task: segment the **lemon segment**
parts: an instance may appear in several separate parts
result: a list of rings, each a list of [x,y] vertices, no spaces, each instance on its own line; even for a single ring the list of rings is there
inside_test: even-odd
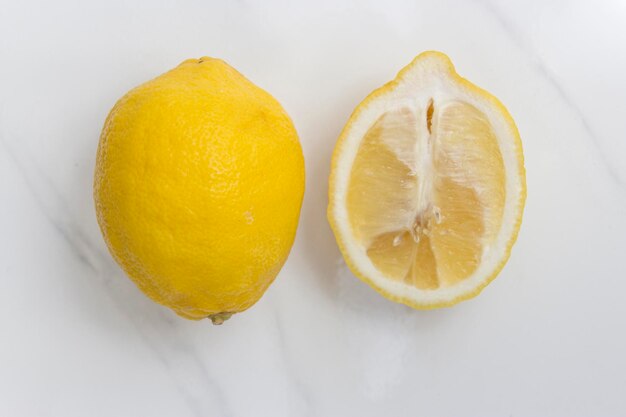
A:
[[[448,58],[441,53],[429,52],[419,56],[390,83],[370,95],[356,110],[342,133],[334,152],[330,182],[329,219],[345,259],[355,273],[387,297],[420,308],[429,308],[452,304],[475,294],[491,280],[507,259],[519,227],[525,195],[525,184],[521,143],[514,123],[504,108],[495,98],[456,75]]]

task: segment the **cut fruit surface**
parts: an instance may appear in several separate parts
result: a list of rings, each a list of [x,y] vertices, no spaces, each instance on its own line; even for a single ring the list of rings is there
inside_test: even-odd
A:
[[[341,135],[334,151],[329,191],[329,219],[345,259],[355,274],[389,298],[421,309],[450,305],[475,295],[497,274],[507,260],[519,228],[525,199],[525,179],[521,142],[515,124],[504,107],[494,97],[458,76],[446,55],[435,52],[427,52],[420,55],[391,82],[375,91],[358,106]]]

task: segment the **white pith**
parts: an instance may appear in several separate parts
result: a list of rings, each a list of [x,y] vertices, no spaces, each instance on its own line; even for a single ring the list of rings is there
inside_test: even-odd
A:
[[[359,114],[344,133],[344,139],[338,152],[334,166],[334,192],[331,198],[335,227],[344,248],[345,254],[355,268],[381,290],[420,305],[443,304],[456,300],[484,285],[485,281],[491,277],[506,258],[523,206],[523,168],[520,163],[517,134],[493,100],[459,82],[446,59],[437,55],[430,55],[416,61],[402,76],[392,88],[371,100],[364,108],[359,109]],[[472,275],[453,286],[440,288],[435,291],[419,289],[409,284],[388,278],[376,268],[366,253],[366,247],[352,236],[346,202],[349,181],[353,163],[362,139],[370,128],[385,112],[409,107],[419,114],[424,114],[431,99],[437,106],[453,101],[462,101],[474,106],[486,116],[497,138],[506,171],[505,186],[506,197],[501,228],[490,246],[484,247],[480,264]],[[418,151],[417,169],[423,174],[419,176],[424,185],[431,185],[432,158],[427,147]],[[418,210],[425,210],[430,198],[418,198]],[[418,187],[424,193],[431,187]]]

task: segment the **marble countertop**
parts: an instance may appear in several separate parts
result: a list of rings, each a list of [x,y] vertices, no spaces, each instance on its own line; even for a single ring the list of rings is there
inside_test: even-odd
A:
[[[149,416],[153,417],[246,416],[626,416],[626,66],[626,3],[618,1],[339,1],[296,2],[210,1],[4,1],[0,16],[0,416]],[[125,91],[190,57],[220,56],[281,101],[298,127],[306,159],[307,187],[297,239],[287,263],[265,296],[250,310],[215,328],[209,321],[188,322],[145,298],[109,256],[95,221],[91,187],[98,136],[108,110]],[[389,80],[419,52],[432,48],[449,54],[461,74],[495,94],[506,104],[518,124],[525,149],[528,197],[522,229],[510,260],[500,276],[478,298],[448,309],[419,312],[383,299],[346,269],[325,218],[329,158],[336,139],[353,108],[373,89]]]

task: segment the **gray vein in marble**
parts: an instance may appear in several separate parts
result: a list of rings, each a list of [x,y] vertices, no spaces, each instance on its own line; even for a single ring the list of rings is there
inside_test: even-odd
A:
[[[211,409],[208,405],[216,404],[220,416],[229,417],[234,415],[227,402],[225,393],[210,375],[208,369],[195,350],[189,343],[169,343],[160,345],[154,349],[157,356],[177,382],[177,388],[194,414],[199,417],[211,414]],[[183,336],[178,333],[179,328],[176,321],[171,319],[171,315],[166,315],[163,311],[159,310],[156,315],[160,322],[168,325],[170,331],[174,330],[175,334],[179,339],[184,340]],[[151,330],[156,330],[158,334],[154,336],[145,335],[146,340],[160,342],[172,335],[165,335],[155,326],[150,326]],[[198,387],[183,387],[179,380],[188,380],[190,374],[195,374],[195,380],[201,381]],[[206,402],[208,394],[212,394],[213,402]],[[170,361],[172,357],[178,358],[175,362]],[[144,329],[137,328],[140,332],[145,333]],[[180,352],[185,353],[180,356]]]
[[[306,414],[297,414],[303,417],[306,415],[313,415],[313,402],[310,396],[300,378],[296,373],[290,355],[291,350],[288,348],[285,330],[280,313],[275,306],[273,315],[277,332],[279,346],[281,351],[280,355],[283,359],[283,363],[285,368],[285,372],[299,396],[301,397],[303,404],[307,407]]]
[[[157,335],[149,335],[145,323],[140,323],[132,309],[132,300],[127,303],[123,302],[124,295],[117,289],[111,276],[116,275],[116,268],[111,258],[98,249],[71,217],[69,207],[66,200],[48,177],[32,158],[22,158],[6,140],[4,132],[0,132],[0,147],[13,163],[42,215],[67,245],[78,262],[85,267],[100,280],[114,304],[136,330],[146,347],[151,350],[173,380],[177,389],[192,413],[199,417],[206,415],[209,396],[211,393],[214,401],[209,404],[215,405],[221,416],[228,417],[233,415],[224,394],[218,384],[211,378],[205,365],[193,350],[187,347],[187,343],[178,343],[158,330],[165,322],[171,327],[176,327],[176,322],[160,320],[166,315],[159,311],[159,322],[150,324],[149,328],[156,331]],[[196,373],[195,381],[200,381],[206,392],[200,397],[192,392],[198,388],[185,386],[185,378],[175,374],[185,357],[192,366],[185,366],[185,373]],[[187,355],[178,355],[181,350]],[[28,159],[28,167],[23,161]]]
[[[35,186],[22,163],[11,148],[8,145],[0,134],[0,144],[9,158],[14,164],[38,207],[40,211],[60,237],[64,240],[80,263],[87,267],[93,272],[98,272],[98,268],[91,258],[85,251],[81,249],[82,246],[87,247],[90,251],[94,249],[91,244],[84,234],[70,225],[65,225],[53,218],[45,202],[40,193],[36,191]],[[45,176],[41,176],[41,179],[46,182],[45,186],[49,188],[54,194],[59,195],[52,183]],[[35,168],[39,171],[39,167]]]
[[[626,185],[626,180],[621,177],[607,158],[605,151],[591,125],[580,108],[569,95],[539,55],[532,48],[530,44],[507,16],[488,0],[474,0],[476,4],[480,4],[501,26],[515,45],[529,57],[536,70],[544,77],[555,90],[561,99],[581,122],[584,132],[591,140],[597,150],[598,156],[612,180],[620,187],[624,188]]]

